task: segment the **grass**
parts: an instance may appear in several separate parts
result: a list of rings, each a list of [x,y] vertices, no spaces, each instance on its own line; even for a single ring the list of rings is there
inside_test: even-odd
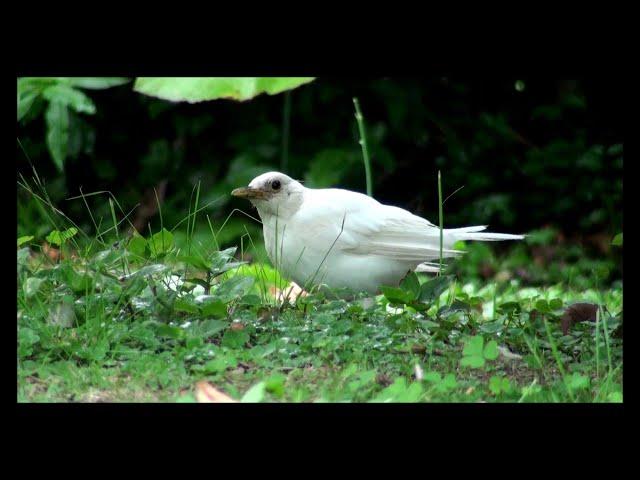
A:
[[[364,119],[360,109],[359,101],[357,98],[353,98],[353,102],[356,110],[355,116],[357,121],[360,137],[360,143],[362,150],[365,169],[366,183],[367,195],[371,197],[373,196],[373,186],[371,168],[368,149]]]
[[[32,239],[18,248],[18,400],[22,402],[115,401],[196,402],[196,384],[204,380],[235,399],[249,401],[314,402],[614,402],[622,401],[622,341],[618,334],[622,321],[622,288],[620,282],[604,288],[573,288],[562,276],[542,284],[502,274],[517,269],[525,243],[508,256],[496,257],[476,244],[441,277],[411,276],[397,291],[378,296],[373,303],[330,299],[317,292],[282,305],[272,292],[288,284],[266,263],[240,264],[234,249],[218,250],[213,221],[196,225],[197,191],[184,229],[150,231],[146,238],[126,235],[123,226],[124,213],[116,202],[110,202],[111,225],[94,237],[84,237],[80,232],[65,240],[54,259],[44,251],[42,239]],[[559,319],[566,306],[577,301],[602,304],[596,322],[577,323],[566,336],[561,332]],[[469,273],[481,270],[479,261],[492,262],[497,272],[490,281]],[[578,266],[570,273],[573,284],[588,281],[589,266]],[[259,258],[262,245],[250,236],[243,251]],[[65,232],[64,217],[57,216],[55,228]]]
[[[18,400],[23,402],[110,401],[195,401],[195,385],[203,379],[239,401],[254,387],[252,401],[318,402],[414,401],[423,402],[609,402],[622,400],[622,341],[615,336],[621,324],[622,289],[615,287],[605,291],[576,291],[559,284],[546,287],[526,287],[516,280],[486,285],[477,280],[450,283],[434,300],[398,305],[381,295],[367,308],[362,302],[328,299],[320,293],[298,298],[294,305],[279,303],[268,291],[283,281],[267,264],[237,265],[231,251],[217,251],[191,235],[191,256],[181,255],[187,245],[157,232],[146,239],[147,247],[155,242],[155,247],[141,251],[136,243],[126,243],[72,257],[70,247],[61,246],[67,257],[56,262],[37,250],[38,243],[18,249]],[[559,329],[559,316],[567,303],[603,300],[607,322],[577,324],[566,337]],[[202,281],[210,271],[210,294],[203,297]],[[419,289],[434,282],[426,277],[418,279]],[[125,260],[132,274],[123,276]]]

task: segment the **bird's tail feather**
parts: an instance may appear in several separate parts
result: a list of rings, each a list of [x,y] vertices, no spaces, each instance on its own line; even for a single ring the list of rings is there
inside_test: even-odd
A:
[[[525,235],[482,232],[488,226],[474,226],[470,227],[466,227],[453,229],[444,229],[444,235],[448,236],[456,241],[461,240],[466,241],[466,240],[489,241],[516,240],[520,240],[525,238]]]
[[[520,240],[525,238],[525,235],[483,232],[488,226],[473,226],[453,229],[444,229],[444,235],[445,243],[450,249],[456,241],[462,240],[491,241],[514,240]],[[439,263],[433,262],[424,262],[415,267],[415,272],[426,272],[435,273],[441,270]],[[454,253],[463,255],[464,251],[443,250],[443,257],[451,257]],[[443,268],[447,265],[442,265]]]
[[[440,267],[438,263],[428,262],[423,262],[416,267],[414,271],[417,273],[423,272],[436,273],[440,271]],[[443,264],[442,267],[443,269],[447,266]]]

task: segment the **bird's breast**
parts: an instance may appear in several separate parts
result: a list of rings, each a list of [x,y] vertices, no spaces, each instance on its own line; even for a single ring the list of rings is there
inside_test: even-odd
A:
[[[355,255],[344,249],[344,245],[332,230],[315,224],[301,224],[295,221],[282,221],[282,219],[266,221],[263,218],[263,229],[265,248],[272,263],[281,274],[291,279],[302,287],[307,289],[315,285],[323,284],[335,289],[349,288],[356,291],[367,291],[374,294],[380,285],[396,285],[412,266],[406,263],[387,258]]]

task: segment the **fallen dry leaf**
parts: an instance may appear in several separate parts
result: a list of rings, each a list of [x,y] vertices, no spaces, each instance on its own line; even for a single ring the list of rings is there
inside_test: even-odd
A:
[[[56,248],[50,246],[49,242],[44,242],[42,248],[43,253],[44,253],[54,262],[56,262],[60,256],[60,250]]]
[[[196,384],[195,395],[196,399],[198,403],[237,403],[237,401],[217,389],[207,382],[205,381],[201,381]]]
[[[238,321],[234,321],[230,326],[230,329],[234,331],[239,331],[244,330],[244,324]]]
[[[596,316],[599,306],[591,303],[577,303],[569,306],[565,311],[561,319],[561,327],[564,335],[568,334],[569,330],[575,323],[587,321],[596,321]]]

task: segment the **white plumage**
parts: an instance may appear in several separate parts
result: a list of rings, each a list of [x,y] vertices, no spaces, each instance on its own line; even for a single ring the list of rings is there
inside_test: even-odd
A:
[[[233,195],[249,199],[256,207],[262,220],[265,246],[270,259],[280,271],[304,288],[323,284],[332,289],[348,288],[356,291],[366,291],[372,294],[378,293],[380,285],[396,286],[409,271],[437,272],[440,253],[440,235],[438,226],[401,208],[385,205],[363,194],[341,189],[310,189],[280,172],[269,172],[255,178],[247,187],[234,190]],[[443,230],[443,257],[454,257],[464,252],[451,249],[457,240],[497,241],[522,239],[524,235],[518,235],[483,232],[486,225]]]

